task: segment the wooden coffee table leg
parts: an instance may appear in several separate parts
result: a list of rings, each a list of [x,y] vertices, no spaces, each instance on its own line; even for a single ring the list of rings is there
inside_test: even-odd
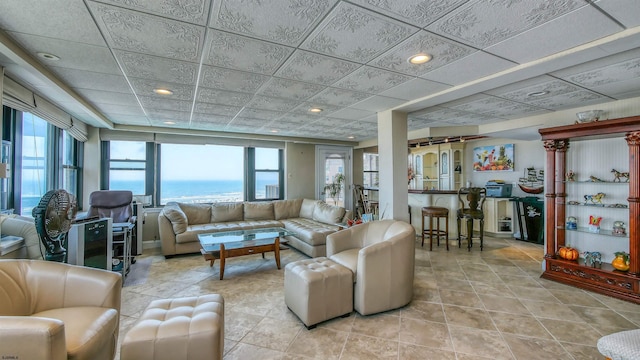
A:
[[[225,265],[225,253],[226,253],[225,249],[224,244],[220,244],[220,280],[223,280]]]
[[[274,249],[274,255],[277,267],[279,269],[281,268],[280,261],[280,241],[279,237],[277,237],[275,238]]]

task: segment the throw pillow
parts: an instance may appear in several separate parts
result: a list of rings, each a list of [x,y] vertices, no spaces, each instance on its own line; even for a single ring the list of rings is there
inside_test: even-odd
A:
[[[277,200],[273,201],[274,210],[275,216],[275,220],[294,218],[300,217],[300,212],[301,206],[303,199],[294,199],[292,200]]]
[[[342,207],[330,205],[323,202],[319,202],[316,206],[313,213],[313,220],[315,220],[323,223],[334,224],[341,222],[345,214],[345,209]]]
[[[168,218],[172,225],[174,233],[178,234],[186,231],[188,224],[187,216],[182,210],[176,202],[168,202],[163,209],[164,215]]]
[[[213,203],[211,210],[211,222],[214,223],[222,222],[239,221],[243,221],[243,203]]]
[[[207,204],[195,204],[179,203],[179,205],[182,210],[186,215],[188,220],[188,224],[194,225],[201,224],[206,224],[210,223],[211,219],[211,205]]]
[[[303,199],[300,210],[300,212],[299,216],[302,218],[312,219],[313,217],[313,213],[317,203],[319,203],[319,200]]]
[[[244,220],[274,220],[274,210],[272,202],[244,202]]]

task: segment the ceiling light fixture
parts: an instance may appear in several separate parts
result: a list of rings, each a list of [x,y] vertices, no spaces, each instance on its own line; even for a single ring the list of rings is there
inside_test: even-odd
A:
[[[159,95],[172,95],[173,93],[173,91],[168,89],[162,88],[156,88],[152,91],[155,93]]]
[[[355,136],[349,136],[346,138],[351,139],[355,139]]]
[[[277,130],[270,130],[271,133],[276,133],[279,131]]]
[[[449,142],[449,138],[448,137],[444,139],[444,142],[447,143]]]
[[[173,121],[164,121],[164,124],[169,125],[174,125],[177,124]]]
[[[38,52],[37,54],[38,56],[47,60],[53,61],[57,61],[61,58],[53,54],[44,52]]]
[[[465,139],[461,136],[460,135],[460,140],[458,141],[462,142],[465,142]]]
[[[549,91],[537,91],[533,92],[527,93],[527,96],[530,97],[538,97],[543,96],[549,93]]]
[[[419,64],[423,64],[429,62],[432,58],[432,56],[428,54],[424,53],[420,53],[410,57],[408,60],[409,63],[418,65]]]
[[[323,111],[323,109],[318,107],[313,107],[309,109],[309,112],[315,113],[319,113]]]

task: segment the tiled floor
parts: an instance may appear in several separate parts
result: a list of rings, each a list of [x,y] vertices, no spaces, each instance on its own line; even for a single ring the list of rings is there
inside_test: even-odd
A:
[[[416,243],[416,262],[414,300],[406,307],[376,315],[363,317],[357,314],[320,324],[316,329],[309,331],[284,305],[283,270],[277,270],[271,253],[264,259],[259,255],[228,259],[224,281],[219,280],[218,263],[211,269],[200,255],[181,256],[166,260],[156,250],[137,258],[152,257],[153,261],[146,284],[124,287],[123,294],[120,340],[152,299],[218,293],[225,297],[225,359],[462,359],[603,359],[595,347],[598,338],[609,333],[640,327],[640,306],[542,279],[541,272],[542,246],[514,240],[487,238],[482,253],[476,244],[470,253],[452,244],[448,253],[442,244],[432,252]],[[294,250],[282,251],[282,265],[307,257]]]

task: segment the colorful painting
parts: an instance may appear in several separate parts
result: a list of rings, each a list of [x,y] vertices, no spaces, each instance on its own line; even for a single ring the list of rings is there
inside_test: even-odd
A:
[[[504,145],[486,146],[478,147],[474,148],[473,165],[473,170],[477,172],[486,171],[514,171],[514,144],[502,144]]]

